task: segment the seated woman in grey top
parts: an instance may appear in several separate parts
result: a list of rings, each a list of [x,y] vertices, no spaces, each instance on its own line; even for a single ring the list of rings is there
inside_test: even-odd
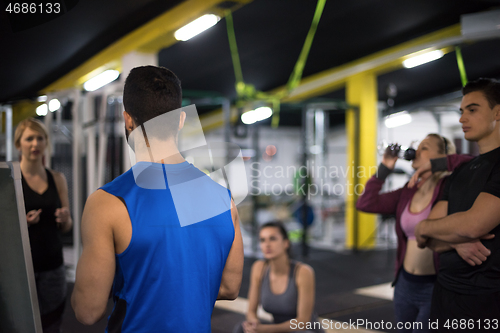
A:
[[[324,333],[314,311],[315,293],[315,283],[314,270],[309,266],[300,262],[290,261],[290,243],[284,226],[279,222],[270,222],[262,226],[259,233],[261,250],[265,259],[257,261],[252,265],[250,286],[248,295],[249,307],[246,317],[246,321],[236,328],[235,332],[253,333],[266,332],[290,332],[295,331]],[[257,317],[257,311],[259,300],[265,310],[273,315],[274,323],[261,323]]]

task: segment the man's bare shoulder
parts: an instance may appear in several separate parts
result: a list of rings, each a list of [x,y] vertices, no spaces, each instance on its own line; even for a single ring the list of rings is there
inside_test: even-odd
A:
[[[128,216],[126,208],[124,204],[120,199],[113,195],[103,190],[99,189],[91,194],[87,199],[84,210],[84,215],[92,218],[110,222],[115,221],[121,217],[123,217],[123,213]]]

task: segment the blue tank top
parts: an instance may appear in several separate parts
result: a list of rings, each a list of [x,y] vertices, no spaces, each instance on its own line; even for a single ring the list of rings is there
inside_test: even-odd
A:
[[[170,165],[151,163],[142,165],[140,161],[136,166],[142,170],[141,177],[148,173],[157,175],[147,181],[164,182],[157,187],[162,189],[146,189],[137,185],[132,169],[105,185],[101,189],[119,198],[126,206],[132,225],[132,237],[129,245],[123,253],[116,255],[116,269],[112,293],[115,305],[109,319],[106,332],[132,332],[136,333],[165,332],[211,332],[211,316],[218,293],[222,274],[234,237],[234,229],[230,209],[201,221],[190,220],[186,223],[186,211],[199,212],[208,201],[212,206],[230,204],[230,195],[227,189],[214,182],[202,172],[187,162]]]

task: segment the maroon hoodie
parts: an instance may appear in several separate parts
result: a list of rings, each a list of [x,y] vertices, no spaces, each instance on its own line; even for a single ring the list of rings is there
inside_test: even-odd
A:
[[[404,187],[394,191],[383,193],[380,192],[387,176],[392,171],[381,163],[376,174],[369,179],[366,184],[364,193],[359,197],[356,204],[356,208],[362,212],[382,214],[393,214],[397,217],[395,227],[398,241],[395,271],[395,278],[393,285],[395,284],[397,276],[403,264],[406,252],[407,242],[407,237],[404,233],[401,227],[401,216],[406,206],[417,190],[416,185],[413,189],[408,188],[407,182]],[[449,155],[445,158],[431,160],[432,168],[432,172],[443,171],[452,171],[462,164],[471,160],[474,156],[453,154],[455,155]],[[432,200],[432,206],[439,201],[445,184],[446,177],[440,180],[437,185]],[[434,253],[434,262],[436,273],[438,270],[438,253]]]

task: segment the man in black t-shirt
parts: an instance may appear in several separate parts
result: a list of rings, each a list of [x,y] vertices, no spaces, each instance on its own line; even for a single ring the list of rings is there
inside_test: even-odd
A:
[[[472,267],[461,259],[455,250],[451,249],[440,254],[440,265],[432,302],[430,327],[440,332],[467,330],[473,332],[484,331],[488,332],[500,330],[500,82],[492,79],[480,79],[466,85],[463,89],[463,97],[460,110],[462,114],[460,120],[465,138],[478,143],[480,155],[457,169],[449,179],[442,198],[434,207],[427,220],[420,222],[415,231],[419,246],[435,248],[437,243],[452,243],[475,242],[479,239],[490,252],[488,257],[480,258],[483,263]]]

